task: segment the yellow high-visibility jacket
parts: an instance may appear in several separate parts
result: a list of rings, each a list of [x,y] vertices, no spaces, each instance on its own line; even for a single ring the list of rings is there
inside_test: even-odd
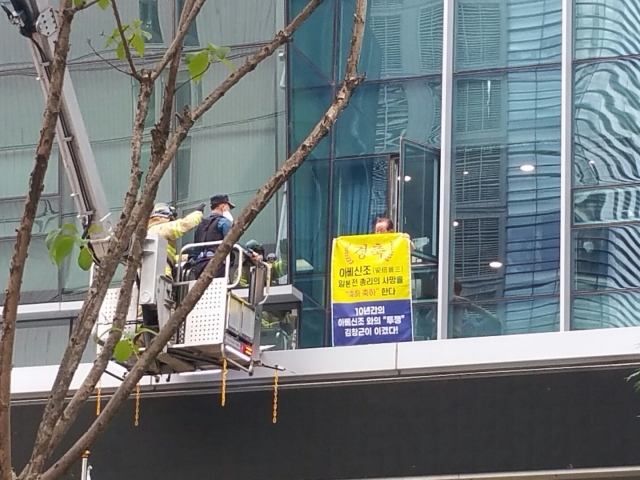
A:
[[[176,240],[197,226],[203,219],[203,213],[199,211],[194,211],[185,217],[172,221],[159,217],[154,217],[149,220],[148,228],[148,232],[152,233],[156,233],[164,238],[168,241],[167,254],[167,265],[165,269],[165,274],[172,279],[172,268],[178,260],[176,245]]]

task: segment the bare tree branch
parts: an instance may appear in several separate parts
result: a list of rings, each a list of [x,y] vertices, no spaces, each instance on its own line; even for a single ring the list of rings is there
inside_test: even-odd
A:
[[[244,209],[198,280],[147,349],[136,363],[98,418],[74,445],[48,470],[41,476],[39,480],[54,480],[69,468],[104,430],[121,405],[129,396],[140,379],[151,363],[173,336],[188,314],[195,305],[211,282],[215,272],[222,263],[234,244],[269,201],[302,163],[311,151],[328,132],[348,103],[353,91],[363,81],[364,76],[356,77],[358,59],[360,54],[364,29],[364,15],[366,11],[366,0],[358,0],[356,8],[355,21],[345,77],[340,89],[329,108],[315,127],[294,153],[258,192],[252,201]]]
[[[29,187],[12,257],[8,282],[3,309],[2,334],[0,340],[0,480],[12,480],[10,407],[12,362],[16,323],[20,292],[34,220],[42,191],[53,144],[60,108],[63,83],[69,47],[70,29],[74,13],[68,9],[72,6],[71,0],[60,0],[60,18],[58,36],[54,52],[54,60],[51,66],[50,91],[47,99],[40,139],[36,150],[35,163],[30,176]]]
[[[149,172],[153,171],[157,159],[161,158],[165,152],[166,148],[166,143],[169,136],[175,95],[177,90],[176,86],[183,48],[183,42],[179,42],[170,64],[169,71],[164,90],[160,119],[151,132],[152,139],[151,152],[151,159],[149,167]],[[179,22],[179,29],[183,28],[188,29],[188,18],[195,22],[195,17],[189,16],[192,0],[184,3]]]
[[[191,0],[189,2],[185,2],[178,29],[172,42],[160,61],[156,65],[152,71],[151,78],[155,81],[160,75],[170,61],[174,58],[177,51],[182,51],[184,43],[184,39],[190,26],[195,20],[206,0]],[[190,2],[194,2],[190,9]],[[188,14],[186,18],[184,14]]]
[[[115,345],[121,336],[121,331],[113,330],[109,335],[100,356],[94,361],[94,365],[67,407],[62,413],[63,402],[58,403],[59,407],[43,417],[33,449],[31,458],[21,473],[19,479],[30,478],[41,472],[42,467],[53,451],[76,417],[81,407],[89,397],[106,368],[109,360],[112,356]],[[152,90],[152,86],[147,75],[141,84],[136,115],[131,143],[132,147],[131,162],[131,182],[136,191],[139,187],[142,174],[140,167],[141,147],[145,121],[148,114],[149,103]],[[122,283],[114,320],[114,326],[122,328],[126,319],[127,310],[130,303],[133,284],[141,257],[141,249],[138,255],[132,250]],[[80,339],[74,349],[84,353],[88,340],[83,343]],[[59,369],[66,369],[68,364],[63,361]]]
[[[95,0],[87,1],[86,0],[72,8],[72,12],[75,13],[89,8],[94,5],[98,3],[99,0]]]
[[[131,73],[119,67],[98,52],[93,46],[90,39],[87,39],[87,42],[94,54],[103,61],[114,69],[121,73],[122,73],[128,76],[133,76]]]
[[[179,147],[194,123],[234,86],[243,78],[252,71],[265,59],[272,55],[279,47],[288,42],[295,31],[315,10],[324,0],[311,0],[296,17],[267,44],[262,47],[252,56],[247,59],[243,65],[231,74],[188,115],[183,116],[181,122],[168,145],[166,153],[153,172],[149,172],[148,178],[150,182],[159,182],[176,154]]]
[[[116,0],[111,0],[112,7],[117,26],[123,46],[125,53],[125,55],[131,69],[131,75],[139,81],[143,81],[141,75],[138,73],[134,63],[129,44],[126,38],[121,19],[117,5]]]

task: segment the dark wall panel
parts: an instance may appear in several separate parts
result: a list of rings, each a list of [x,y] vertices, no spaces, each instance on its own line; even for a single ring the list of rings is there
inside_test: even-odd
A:
[[[123,478],[134,474],[140,480],[184,478],[200,478],[297,480],[362,478],[640,465],[640,397],[624,379],[628,370],[613,370],[438,381],[416,381],[354,386],[326,387],[280,391],[278,423],[271,423],[271,391],[228,394],[226,407],[221,408],[219,394],[142,399],[140,427],[133,427],[133,401],[129,401],[92,449],[93,480]],[[42,407],[23,406],[13,409],[14,445],[17,465],[25,463]],[[94,406],[88,406],[73,434],[94,418]],[[76,467],[68,478],[78,477]]]

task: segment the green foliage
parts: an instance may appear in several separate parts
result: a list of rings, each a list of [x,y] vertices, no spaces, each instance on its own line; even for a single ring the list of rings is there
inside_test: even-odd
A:
[[[66,223],[59,228],[50,231],[46,238],[45,243],[47,249],[48,249],[51,260],[60,268],[63,262],[72,252],[75,246],[79,247],[78,264],[82,269],[86,271],[90,269],[95,260],[87,239],[83,239],[76,226],[70,223]],[[90,233],[94,232],[100,228],[93,226],[87,231]]]
[[[151,33],[142,29],[142,21],[134,18],[132,25],[124,24],[121,26],[128,45],[136,51],[140,57],[144,57],[146,46],[146,40],[149,40],[153,37]],[[116,44],[116,55],[121,60],[125,60],[126,58],[125,48],[119,29],[116,27],[110,36],[105,41],[106,48],[114,43]]]
[[[135,333],[125,332],[121,329],[114,327],[103,333],[102,335],[115,331],[121,332],[122,336],[121,338],[115,346],[113,358],[118,362],[126,362],[134,353],[137,358],[139,354],[139,347],[136,343],[136,339],[140,334],[147,333],[151,334],[155,336],[157,332],[145,327],[138,326]]]
[[[208,47],[196,53],[189,53],[185,56],[185,60],[191,79],[197,84],[202,78],[204,74],[208,69],[213,61],[219,61],[225,63],[232,71],[236,71],[233,65],[226,57],[230,51],[230,47],[219,47],[209,42]]]

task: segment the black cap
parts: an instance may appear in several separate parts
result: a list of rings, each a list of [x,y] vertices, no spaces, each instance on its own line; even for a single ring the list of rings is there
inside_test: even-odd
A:
[[[224,194],[218,194],[211,197],[210,202],[211,207],[214,208],[219,205],[225,203],[229,205],[231,209],[235,208],[235,205],[231,202],[230,201],[228,195]]]

